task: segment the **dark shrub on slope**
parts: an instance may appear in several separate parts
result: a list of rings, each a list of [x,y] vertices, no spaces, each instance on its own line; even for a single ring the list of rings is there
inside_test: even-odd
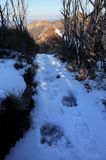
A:
[[[3,160],[6,154],[8,154],[9,150],[15,145],[16,141],[23,137],[24,132],[30,127],[31,122],[30,117],[30,113],[29,108],[27,109],[24,104],[21,98],[13,94],[8,94],[6,98],[1,100],[0,120],[0,160]],[[32,105],[32,102],[31,104],[28,105]]]
[[[0,28],[0,48],[3,48],[17,51],[31,55],[35,54],[38,50],[39,48],[35,41],[34,40],[30,35],[27,30],[22,31],[12,28],[7,28],[5,27],[4,29]]]

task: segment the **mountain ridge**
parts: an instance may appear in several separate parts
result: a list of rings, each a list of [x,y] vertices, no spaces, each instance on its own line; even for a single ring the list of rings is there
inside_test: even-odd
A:
[[[63,25],[61,20],[56,20],[52,21],[48,20],[36,20],[32,22],[27,25],[27,28],[29,32],[37,42],[39,38],[40,37],[44,38],[41,36],[45,35],[42,33],[47,32],[51,27],[52,29],[55,28],[61,31],[63,30]],[[54,33],[54,30],[50,30],[53,31]]]

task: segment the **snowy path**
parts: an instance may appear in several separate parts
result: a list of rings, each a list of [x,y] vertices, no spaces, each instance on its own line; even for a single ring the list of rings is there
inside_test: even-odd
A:
[[[106,113],[103,113],[103,107],[100,102],[96,103],[98,98],[99,99],[104,97],[106,93],[102,91],[95,91],[88,93],[85,90],[83,85],[74,79],[74,74],[70,74],[65,68],[64,64],[57,60],[51,55],[42,54],[37,56],[37,62],[39,66],[36,78],[38,82],[37,93],[39,94],[33,98],[35,98],[36,106],[32,114],[33,122],[33,127],[28,131],[23,139],[16,143],[16,147],[12,149],[10,153],[6,158],[6,160],[106,160]],[[43,133],[41,130],[43,126],[57,126],[60,128],[56,130],[61,132],[59,136],[57,132],[56,134],[51,136],[47,135],[47,130],[43,129]],[[41,133],[44,134],[42,140]],[[57,75],[60,75],[60,77],[56,78]],[[44,145],[40,142],[43,141]],[[46,141],[44,141],[45,137]]]

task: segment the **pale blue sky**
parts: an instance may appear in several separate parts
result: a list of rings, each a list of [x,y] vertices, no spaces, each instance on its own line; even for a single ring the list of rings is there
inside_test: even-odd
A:
[[[60,14],[61,4],[61,0],[29,0],[28,4],[29,6],[28,20],[31,19],[54,19],[58,18],[58,17]]]

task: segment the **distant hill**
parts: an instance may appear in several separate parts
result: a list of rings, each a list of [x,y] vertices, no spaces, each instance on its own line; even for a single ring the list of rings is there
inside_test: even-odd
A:
[[[52,21],[45,20],[41,21],[33,21],[32,23],[28,24],[27,29],[28,27],[28,30],[34,38],[36,41],[42,39],[43,38],[42,35],[43,37],[45,32],[47,33],[45,34],[50,33],[47,31],[51,29],[49,28],[53,28],[52,32],[55,32],[54,28],[55,29],[60,30],[61,33],[63,29],[63,26],[61,21]]]
[[[33,37],[36,41],[41,47],[43,51],[51,49],[54,50],[60,42],[61,40],[63,28],[63,25],[61,21],[50,21],[44,20],[46,21],[42,20],[44,21],[35,21],[29,24],[28,23],[27,29],[28,27],[28,30]]]

